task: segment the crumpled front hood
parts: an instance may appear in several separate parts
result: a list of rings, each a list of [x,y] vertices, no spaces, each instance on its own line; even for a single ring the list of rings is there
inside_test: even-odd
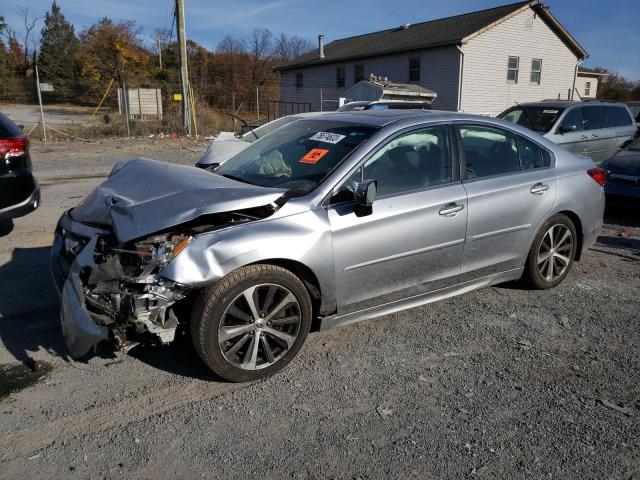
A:
[[[640,152],[628,150],[621,151],[611,158],[605,161],[601,166],[606,169],[611,171],[611,173],[632,176],[640,176]]]
[[[272,203],[284,194],[285,190],[255,186],[232,180],[197,168],[171,164],[147,159],[136,159],[115,164],[109,178],[99,186],[70,213],[73,219],[79,222],[112,227],[119,241],[125,242],[145,236],[167,228],[193,220],[205,214],[212,214],[262,206]]]

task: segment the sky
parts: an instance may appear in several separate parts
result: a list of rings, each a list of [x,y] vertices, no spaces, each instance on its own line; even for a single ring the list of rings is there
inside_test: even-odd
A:
[[[513,2],[508,0],[230,0],[185,0],[187,37],[212,50],[227,33],[239,38],[246,37],[256,28],[268,28],[275,34],[282,32],[307,38],[315,44],[319,33],[324,34],[326,44],[335,39],[396,27],[406,23],[415,23],[484,9]],[[640,29],[637,22],[640,17],[640,0],[545,0],[551,11],[589,53],[591,57],[582,64],[589,67],[602,66],[617,71],[631,80],[640,80]],[[134,20],[143,27],[146,42],[151,42],[156,28],[171,27],[174,0],[57,0],[63,13],[78,31],[105,16],[115,20]],[[18,7],[29,5],[29,13],[42,15],[50,8],[51,0],[0,0],[0,15],[4,15],[7,22],[20,32],[21,22],[17,14]]]

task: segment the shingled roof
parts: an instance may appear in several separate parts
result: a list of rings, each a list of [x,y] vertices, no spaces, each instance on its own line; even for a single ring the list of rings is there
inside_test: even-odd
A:
[[[275,70],[286,70],[380,55],[459,44],[465,39],[527,6],[534,8],[547,20],[550,26],[580,58],[586,58],[588,54],[548,11],[547,7],[543,5],[537,0],[528,0],[475,12],[385,30],[336,40],[324,46],[324,58],[319,57],[318,49],[296,58],[288,63],[278,66]]]

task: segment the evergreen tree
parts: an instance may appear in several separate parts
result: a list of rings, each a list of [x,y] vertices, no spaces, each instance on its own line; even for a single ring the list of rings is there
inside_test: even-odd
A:
[[[75,94],[80,79],[81,67],[78,55],[80,47],[79,41],[75,34],[74,28],[65,18],[55,0],[51,8],[51,12],[47,12],[42,32],[38,65],[41,79],[54,84],[56,96],[68,97]]]

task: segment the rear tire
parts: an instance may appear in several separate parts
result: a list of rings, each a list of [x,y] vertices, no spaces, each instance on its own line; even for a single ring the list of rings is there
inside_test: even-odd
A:
[[[201,293],[195,303],[191,318],[191,336],[196,350],[203,362],[215,373],[228,381],[237,382],[253,381],[270,376],[282,369],[295,357],[305,340],[311,326],[312,306],[309,295],[303,283],[292,272],[277,266],[261,264],[243,267],[231,273]]]
[[[557,214],[548,220],[539,231],[533,243],[527,259],[523,276],[523,281],[531,288],[539,290],[553,288],[564,280],[570,271],[576,255],[577,241],[577,233],[574,225],[570,218],[563,214]]]

